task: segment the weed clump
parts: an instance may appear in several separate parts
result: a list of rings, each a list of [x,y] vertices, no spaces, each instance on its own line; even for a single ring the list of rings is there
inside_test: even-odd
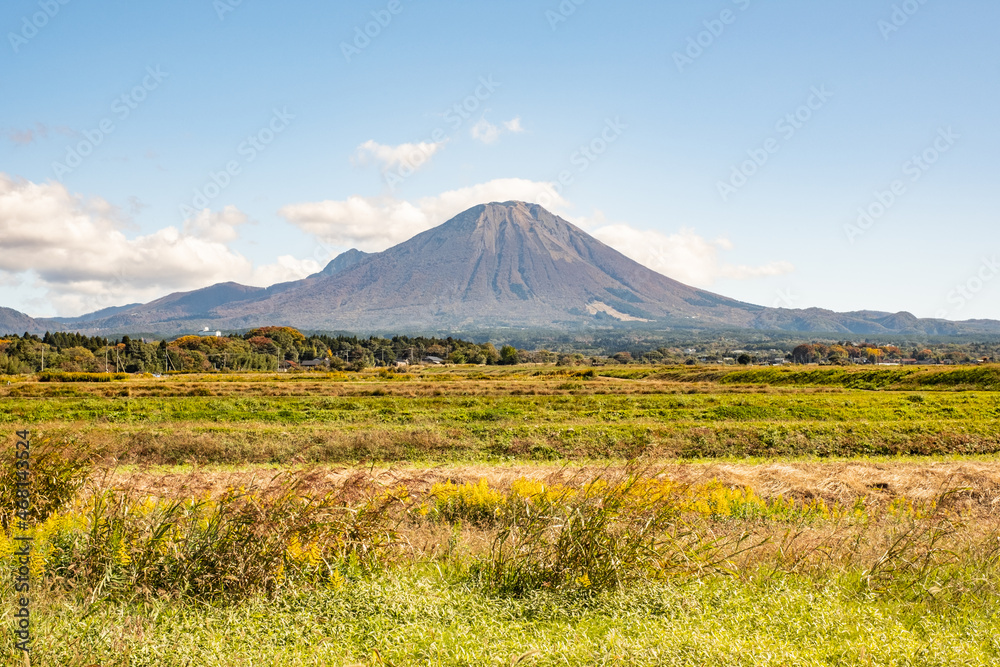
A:
[[[91,448],[73,443],[61,442],[46,439],[32,444],[30,455],[31,500],[27,521],[32,524],[40,523],[68,504],[82,487],[92,470],[97,457]],[[0,452],[0,523],[4,531],[9,532],[12,523],[17,485],[19,479],[15,458],[17,454],[14,448],[10,447]]]
[[[370,572],[388,561],[398,538],[391,508],[405,497],[396,492],[372,494],[359,501],[351,501],[336,491],[318,497],[302,493],[296,478],[268,488],[230,488],[217,499],[207,497],[176,500],[137,498],[127,492],[104,490],[77,500],[68,510],[51,515],[32,530],[36,546],[37,574],[55,587],[89,590],[92,599],[165,594],[184,598],[234,601],[258,594],[271,594],[285,586],[342,582],[344,575]],[[0,536],[0,553],[9,555],[13,543],[6,532]]]
[[[620,479],[597,479],[576,488],[569,486],[550,486],[522,479],[515,483],[496,521],[497,531],[488,556],[473,568],[486,590],[499,595],[521,596],[535,590],[570,590],[596,592],[613,589],[642,580],[720,568],[745,537],[717,539],[702,533],[697,526],[682,519],[683,506],[671,487],[631,472]]]

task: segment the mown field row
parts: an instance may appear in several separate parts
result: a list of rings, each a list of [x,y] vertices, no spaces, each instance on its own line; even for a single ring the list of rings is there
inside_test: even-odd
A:
[[[986,364],[971,366],[839,366],[831,367],[792,365],[777,367],[745,367],[718,365],[668,366],[614,365],[582,368],[534,364],[518,366],[416,366],[405,372],[385,369],[353,373],[336,372],[278,373],[261,372],[241,373],[168,373],[161,380],[174,384],[289,384],[310,383],[318,380],[346,383],[393,380],[397,382],[422,381],[440,382],[513,381],[551,382],[584,381],[604,378],[656,381],[688,384],[751,385],[779,387],[835,387],[870,390],[1000,390],[1000,364]],[[50,384],[63,384],[98,379],[102,384],[141,381],[151,378],[148,374],[123,378],[124,374],[50,373],[34,376],[0,376],[0,382],[10,385],[41,379]]]
[[[933,366],[867,367],[863,366],[839,367],[795,366],[752,368],[738,368],[719,366],[705,366],[638,369],[620,368],[598,369],[598,373],[605,376],[628,378],[653,378],[686,382],[716,382],[722,384],[758,384],[774,386],[832,386],[868,390],[947,389],[970,390],[974,389],[1000,390],[1000,366],[993,364],[967,367]]]
[[[648,424],[663,422],[715,423],[736,422],[811,422],[906,421],[910,422],[1000,420],[1000,393],[875,393],[844,390],[836,393],[818,393],[647,395],[622,395],[595,393],[580,395],[537,395],[461,397],[450,393],[437,396],[368,396],[204,397],[73,397],[3,398],[0,423],[34,423],[57,420],[155,424],[185,421],[358,424],[375,425],[431,423],[444,425],[532,423],[538,425],[576,421],[584,423],[642,422]]]

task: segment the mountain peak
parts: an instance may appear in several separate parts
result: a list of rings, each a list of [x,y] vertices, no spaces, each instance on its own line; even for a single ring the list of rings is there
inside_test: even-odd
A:
[[[495,202],[477,205],[459,214],[444,224],[425,233],[432,233],[436,231],[449,234],[460,233],[472,233],[482,235],[493,235],[501,233],[507,226],[525,232],[543,230],[562,238],[574,233],[583,233],[577,227],[536,204],[515,200]]]
[[[352,248],[338,255],[328,263],[320,273],[315,275],[329,276],[352,267],[370,256],[372,254]]]

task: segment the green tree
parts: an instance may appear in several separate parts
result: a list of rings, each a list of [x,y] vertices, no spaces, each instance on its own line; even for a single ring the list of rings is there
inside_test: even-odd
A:
[[[485,343],[481,348],[485,358],[485,363],[493,365],[498,363],[501,359],[500,354],[492,343]]]
[[[505,345],[501,348],[500,355],[500,363],[504,365],[516,365],[520,361],[517,349],[511,345]]]

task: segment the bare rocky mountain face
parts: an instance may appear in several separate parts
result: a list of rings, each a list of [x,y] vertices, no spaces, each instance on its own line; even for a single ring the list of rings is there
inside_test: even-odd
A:
[[[513,201],[475,206],[443,224],[382,252],[368,254],[353,249],[333,260],[323,271],[302,280],[260,289],[227,282],[191,292],[173,294],[150,303],[119,309],[104,318],[77,318],[61,321],[67,327],[95,333],[186,332],[205,326],[215,329],[240,329],[266,325],[288,325],[307,330],[340,330],[364,333],[478,331],[507,327],[574,331],[593,327],[690,328],[700,329],[733,328],[863,334],[892,333],[942,335],[1000,332],[1000,322],[984,321],[962,323],[918,319],[907,313],[858,312],[845,314],[819,309],[798,310],[763,308],[688,286],[644,267],[536,204]],[[59,320],[42,320],[46,327],[60,324]]]

